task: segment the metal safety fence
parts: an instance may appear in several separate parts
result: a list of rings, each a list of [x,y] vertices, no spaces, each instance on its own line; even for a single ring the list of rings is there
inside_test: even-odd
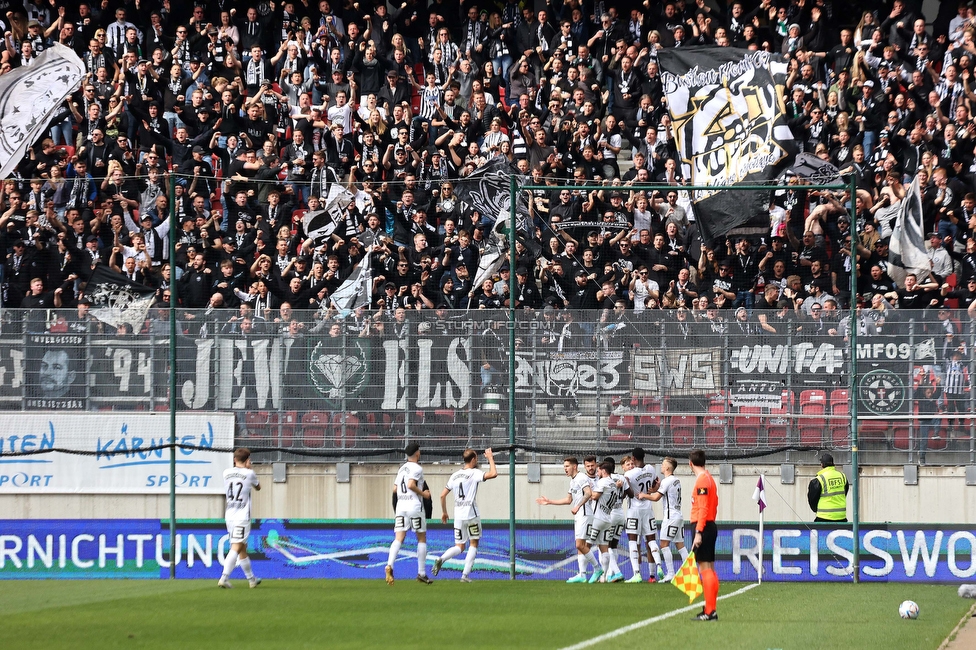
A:
[[[259,450],[264,460],[390,460],[409,441],[419,441],[430,454],[452,455],[463,447],[509,446],[509,417],[515,417],[515,447],[521,460],[547,460],[571,453],[624,450],[635,446],[676,455],[701,446],[714,458],[754,458],[814,462],[812,450],[832,449],[842,458],[851,445],[851,405],[856,398],[862,463],[892,463],[922,459],[929,463],[973,463],[976,399],[971,380],[975,328],[965,311],[888,311],[882,320],[867,310],[859,313],[855,391],[851,394],[849,319],[841,313],[817,320],[780,311],[672,310],[574,312],[549,309],[518,312],[513,325],[507,312],[442,310],[400,311],[394,315],[359,310],[339,319],[324,312],[268,310],[263,316],[235,310],[179,311],[176,342],[170,340],[167,309],[153,309],[140,332],[105,325],[82,310],[4,311],[0,331],[0,409],[10,412],[169,412],[170,345],[176,346],[176,403],[178,412],[221,412],[235,415],[235,442]],[[515,327],[515,409],[508,403],[511,328]],[[88,442],[61,439],[59,446],[85,452]]]

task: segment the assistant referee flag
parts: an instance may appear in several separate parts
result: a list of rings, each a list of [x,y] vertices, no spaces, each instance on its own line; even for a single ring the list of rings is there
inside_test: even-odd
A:
[[[676,573],[674,579],[670,582],[677,588],[689,597],[689,603],[693,602],[697,597],[703,595],[703,588],[700,577],[699,571],[694,552],[692,551]]]

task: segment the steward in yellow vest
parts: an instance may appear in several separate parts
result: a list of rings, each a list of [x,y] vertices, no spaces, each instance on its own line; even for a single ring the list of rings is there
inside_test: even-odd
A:
[[[832,455],[828,453],[823,453],[820,460],[822,468],[810,483],[808,490],[808,504],[817,514],[815,522],[847,522],[847,500],[846,496],[850,486],[845,474],[835,467]]]

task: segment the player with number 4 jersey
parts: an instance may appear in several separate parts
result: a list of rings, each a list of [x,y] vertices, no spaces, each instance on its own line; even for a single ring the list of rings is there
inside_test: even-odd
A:
[[[470,544],[465,559],[461,582],[471,582],[470,576],[474,563],[481,534],[480,510],[477,505],[477,494],[480,483],[494,478],[498,475],[492,451],[489,447],[484,453],[489,463],[489,470],[485,472],[478,468],[478,456],[474,450],[466,449],[463,453],[464,468],[453,473],[440,496],[442,511],[441,523],[447,523],[448,519],[446,500],[449,493],[454,492],[454,533],[455,545],[450,548],[436,560],[433,569],[433,575],[437,576],[445,562],[463,552],[466,544]]]
[[[229,577],[239,563],[249,582],[249,587],[254,588],[262,581],[254,576],[247,550],[247,545],[251,524],[251,489],[260,490],[260,483],[252,467],[249,449],[240,448],[234,451],[234,466],[224,471],[223,475],[226,504],[225,509],[225,519],[231,547],[223,563],[223,572],[217,584],[223,588],[232,588]]]

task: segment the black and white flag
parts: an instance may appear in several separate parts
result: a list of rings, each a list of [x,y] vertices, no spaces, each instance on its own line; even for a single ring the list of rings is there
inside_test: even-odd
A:
[[[476,291],[486,279],[490,279],[501,267],[505,261],[508,250],[508,240],[507,236],[509,220],[509,213],[500,213],[488,237],[484,251],[479,260],[479,265],[472,284],[472,289]]]
[[[660,51],[658,56],[679,160],[685,178],[693,185],[710,189],[692,191],[692,205],[704,241],[710,241],[733,232],[769,233],[769,192],[726,189],[736,185],[761,183],[777,177],[789,164],[795,152],[793,136],[786,119],[783,98],[788,66],[784,57],[763,52],[717,47],[685,47]]]
[[[909,274],[915,274],[919,281],[924,281],[930,273],[931,267],[930,260],[926,252],[919,178],[916,176],[900,203],[897,218],[890,239],[890,250],[888,262],[888,275],[900,286],[904,286],[905,277]]]
[[[371,299],[372,281],[370,262],[370,257],[368,253],[353,269],[346,281],[334,291],[330,299],[331,303],[339,310],[351,311],[361,306],[369,307]]]
[[[39,55],[38,59],[29,66],[22,66],[0,76],[0,178],[8,178],[28,150],[46,129],[52,117],[60,108],[62,103],[79,85],[85,74],[84,65],[74,51],[63,45],[56,43]]]
[[[499,156],[490,160],[467,177],[458,180],[455,185],[455,192],[464,214],[468,215],[477,210],[481,218],[495,219],[499,214],[510,215],[511,178],[515,177],[517,190],[529,179],[519,173],[516,167],[503,156]],[[516,200],[516,214],[518,221],[518,230],[523,231],[528,214],[528,197],[526,192],[518,192]]]
[[[319,245],[331,237],[341,225],[345,224],[346,214],[346,209],[355,197],[346,189],[334,183],[330,186],[326,196],[322,197],[323,209],[306,213],[302,219],[303,227],[308,237],[315,245]]]
[[[112,270],[104,265],[98,264],[95,268],[85,290],[85,295],[92,303],[90,314],[112,327],[118,327],[124,323],[129,324],[136,333],[141,330],[149,310],[154,301],[155,292],[153,288],[133,282],[123,275]]]
[[[804,152],[797,154],[794,162],[789,171],[797,177],[816,185],[841,183],[839,169],[828,161],[823,160],[812,154]]]

